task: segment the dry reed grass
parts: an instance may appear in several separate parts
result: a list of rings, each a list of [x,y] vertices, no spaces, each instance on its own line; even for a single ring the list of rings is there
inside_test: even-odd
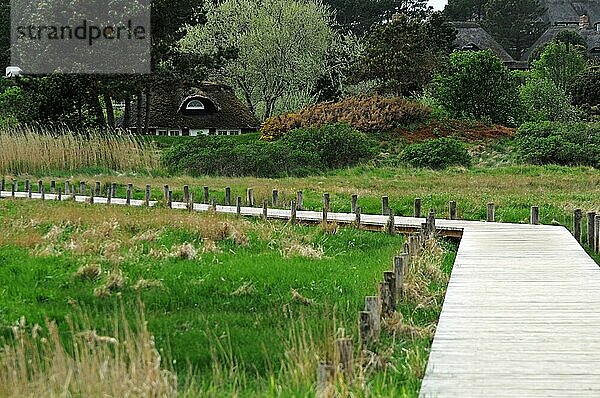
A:
[[[161,356],[155,347],[154,338],[148,331],[143,311],[140,311],[134,325],[129,324],[122,308],[113,319],[112,335],[101,335],[91,326],[86,316],[82,314],[73,320],[67,319],[69,326],[69,339],[65,341],[54,321],[47,321],[45,329],[37,325],[30,328],[23,317],[13,328],[14,338],[4,344],[0,351],[0,397],[27,397],[42,396],[51,398],[72,396],[91,397],[177,397],[177,378],[174,372],[164,369]]]
[[[19,126],[17,127],[0,127],[0,158],[0,172],[18,174],[31,173],[50,173],[58,171],[73,171],[89,168],[99,168],[125,172],[133,172],[142,171],[149,172],[160,169],[160,161],[157,149],[149,143],[143,143],[134,136],[123,131],[115,132],[108,134],[95,131],[76,131],[63,127],[50,128],[30,126]]]

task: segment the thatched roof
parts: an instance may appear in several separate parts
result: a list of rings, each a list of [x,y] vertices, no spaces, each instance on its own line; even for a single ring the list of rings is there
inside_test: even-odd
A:
[[[578,23],[582,15],[587,15],[589,18],[592,25],[597,22],[600,22],[600,1],[596,0],[579,0],[575,1],[557,0],[540,0],[541,5],[545,7],[546,11],[543,17],[544,21],[548,22],[552,25],[559,23],[569,22],[574,24]]]
[[[150,106],[149,127],[155,127],[202,129],[257,129],[260,125],[259,121],[237,97],[232,89],[226,85],[209,82],[204,82],[191,86],[171,86],[165,85],[152,91],[150,98]],[[190,100],[199,99],[204,105],[205,109],[193,112],[185,112],[185,106]],[[133,105],[131,118],[132,124],[137,119],[136,108]],[[145,116],[145,105],[142,112]]]
[[[520,60],[530,62],[530,59],[535,50],[543,46],[547,43],[555,39],[560,32],[564,30],[570,30],[579,33],[584,38],[587,43],[588,52],[592,55],[597,55],[600,51],[600,32],[590,29],[581,29],[577,27],[567,26],[553,26],[546,30],[542,36],[528,49],[524,52]]]
[[[484,50],[489,49],[501,59],[504,63],[514,63],[514,60],[498,42],[477,23],[467,22],[453,22],[452,25],[457,31],[457,35],[454,43],[454,47],[459,50]]]

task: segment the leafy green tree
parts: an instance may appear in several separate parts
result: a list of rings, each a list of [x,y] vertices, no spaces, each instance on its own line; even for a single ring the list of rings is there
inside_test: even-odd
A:
[[[485,17],[483,24],[487,30],[515,59],[519,59],[525,49],[530,48],[533,44],[547,28],[547,24],[540,19],[545,10],[538,0],[488,0],[485,10]]]
[[[561,90],[566,91],[572,84],[577,76],[586,70],[587,64],[582,54],[577,48],[561,42],[549,42],[546,46],[539,59],[533,62],[531,72],[535,76],[544,79],[549,79]]]
[[[376,91],[380,93],[400,95],[407,95],[420,90],[430,81],[435,68],[442,64],[451,50],[456,32],[439,13],[434,13],[424,20],[410,17],[405,14],[396,14],[389,23],[377,25],[367,37],[364,52],[358,61],[351,79],[355,83],[366,81],[374,82]]]
[[[572,81],[570,88],[570,91],[573,96],[573,102],[578,105],[596,106],[600,105],[600,68],[596,67],[597,68],[591,68],[585,71]]]
[[[514,124],[518,115],[514,115],[519,96],[516,80],[500,59],[489,50],[484,51],[464,51],[451,53],[449,65],[445,71],[437,73],[434,77],[432,87],[432,95],[449,113],[453,117],[462,117],[488,120],[495,123]]]
[[[259,117],[264,120],[273,114],[279,101],[287,94],[298,92],[315,86],[317,80],[324,70],[327,52],[334,38],[330,22],[331,16],[327,8],[319,2],[290,0],[226,0],[218,5],[208,5],[206,11],[207,24],[188,28],[187,34],[180,42],[180,49],[185,54],[194,54],[223,60],[223,67],[215,72],[216,77],[225,79],[242,94],[251,110]]]
[[[524,117],[526,122],[559,121],[565,122],[570,121],[576,121],[578,117],[577,109],[571,105],[571,100],[567,93],[559,88],[552,80],[533,77],[527,80],[525,84],[520,87],[520,99],[524,109]]]
[[[444,10],[444,12],[451,21],[461,21],[480,22],[485,19],[485,11],[488,0],[449,0],[447,5]]]
[[[587,42],[579,32],[565,29],[559,32],[555,38],[555,41],[564,43],[568,45],[579,47],[583,48],[583,49],[587,50]]]

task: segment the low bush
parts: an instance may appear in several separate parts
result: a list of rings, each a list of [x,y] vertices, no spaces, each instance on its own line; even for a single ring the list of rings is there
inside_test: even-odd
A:
[[[438,139],[429,140],[419,143],[411,144],[404,148],[401,159],[415,167],[437,169],[443,169],[452,166],[469,166],[471,162],[471,158],[464,144],[453,138],[446,137]]]
[[[571,103],[571,99],[567,93],[561,89],[550,79],[536,78],[530,78],[520,88],[519,92],[521,102],[523,106],[524,116],[525,121],[531,122],[554,121],[574,121],[579,119],[578,111]]]
[[[429,117],[432,110],[428,106],[401,98],[391,98],[380,96],[361,96],[357,97],[350,97],[334,103],[328,102],[306,107],[296,112],[271,117],[264,122],[261,128],[262,139],[270,141],[282,137],[285,133],[297,128],[320,127],[331,124],[342,123],[364,132],[377,131],[385,131],[408,126],[426,121]]]
[[[184,142],[167,150],[163,156],[164,164],[173,172],[194,175],[209,175],[275,177],[285,175],[307,175],[333,169],[353,166],[375,156],[375,143],[363,134],[346,125],[325,125],[319,128],[296,129],[286,133],[282,139],[274,142],[259,140],[248,142],[242,142],[232,137],[201,136],[196,139]]]
[[[544,122],[542,123],[525,123],[517,130],[516,139],[516,146],[520,156],[526,161],[535,164],[583,165],[596,167],[600,167],[600,123],[566,123]]]

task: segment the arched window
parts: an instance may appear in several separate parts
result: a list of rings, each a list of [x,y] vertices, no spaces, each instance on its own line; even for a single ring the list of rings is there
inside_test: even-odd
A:
[[[187,110],[204,110],[205,108],[204,104],[199,100],[193,100],[189,101],[186,107]]]

